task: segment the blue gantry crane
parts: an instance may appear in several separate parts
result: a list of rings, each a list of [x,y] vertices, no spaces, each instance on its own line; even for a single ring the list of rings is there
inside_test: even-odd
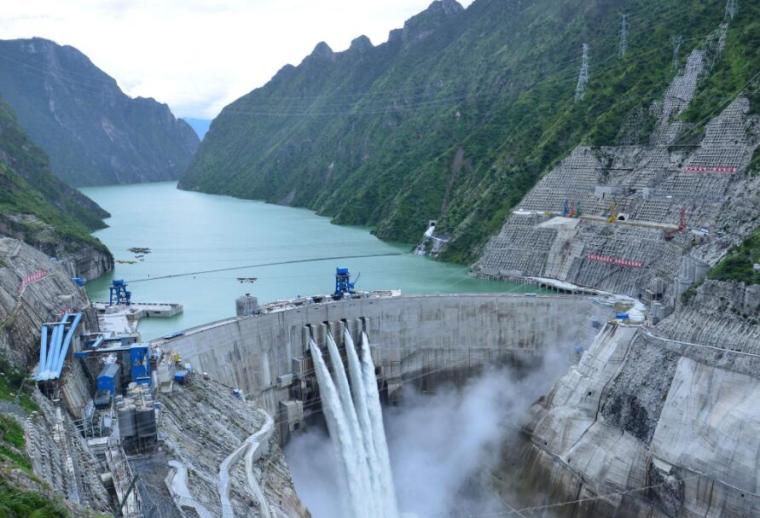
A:
[[[349,269],[346,267],[338,267],[336,270],[336,274],[335,291],[332,297],[336,300],[341,300],[347,294],[353,294],[355,291],[355,282],[351,282]]]
[[[109,305],[131,305],[131,292],[127,290],[127,283],[123,280],[113,280],[112,284],[109,288]]]

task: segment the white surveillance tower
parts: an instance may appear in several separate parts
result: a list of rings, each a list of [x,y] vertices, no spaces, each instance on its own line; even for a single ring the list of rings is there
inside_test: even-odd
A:
[[[585,90],[589,80],[589,44],[584,43],[582,47],[582,61],[575,93],[575,101],[577,102],[583,100],[585,94]]]
[[[627,52],[628,48],[628,36],[629,28],[628,15],[624,13],[622,16],[620,33],[619,50],[619,57],[624,58]]]
[[[673,52],[673,68],[677,70],[680,66],[680,49],[683,42],[683,35],[672,36]]]
[[[738,12],[738,0],[727,0],[726,8],[725,11],[725,15],[727,19],[733,20]]]

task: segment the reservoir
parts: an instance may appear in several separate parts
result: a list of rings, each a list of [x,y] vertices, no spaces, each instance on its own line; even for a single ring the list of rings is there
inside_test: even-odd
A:
[[[108,300],[108,286],[114,278],[127,280],[135,301],[181,303],[185,313],[171,319],[143,320],[139,329],[144,339],[150,339],[190,327],[233,316],[235,312],[235,298],[250,292],[262,303],[304,295],[333,293],[335,267],[348,266],[359,290],[401,289],[403,293],[495,292],[500,291],[535,291],[534,287],[475,279],[469,276],[466,267],[443,263],[411,254],[413,245],[390,243],[379,240],[366,229],[334,225],[312,211],[229,197],[177,190],[175,181],[158,183],[82,188],[83,192],[112,214],[107,228],[94,233],[112,252],[117,262],[113,273],[88,283],[87,290],[92,301]],[[150,253],[129,252],[134,247],[150,249]],[[255,283],[241,283],[239,278],[255,278]],[[353,258],[319,260],[319,258],[353,257]]]

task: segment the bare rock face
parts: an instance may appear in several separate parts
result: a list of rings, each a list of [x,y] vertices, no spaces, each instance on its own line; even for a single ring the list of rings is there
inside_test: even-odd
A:
[[[687,295],[677,313],[665,319],[657,326],[671,336],[681,341],[711,344],[723,347],[727,346],[747,352],[760,353],[760,285],[747,285],[743,283],[708,280]]]
[[[277,428],[270,418],[254,404],[234,395],[231,388],[203,378],[200,373],[196,373],[188,385],[175,384],[171,393],[161,395],[162,413],[160,417],[160,424],[167,450],[166,459],[172,463],[171,473],[168,465],[161,467],[167,474],[166,483],[170,487],[178,507],[209,512],[214,517],[222,514],[222,479],[228,480],[228,502],[236,516],[268,517],[285,516],[297,518],[310,516],[295,492],[291,477],[276,438]]]
[[[8,357],[10,361],[20,366],[29,367],[36,361],[39,353],[39,332],[41,323],[57,318],[64,312],[71,309],[80,310],[89,306],[85,292],[71,281],[71,273],[65,264],[53,260],[38,250],[18,240],[0,237],[0,351]]]
[[[115,80],[99,69],[84,55],[73,47],[59,45],[44,38],[0,41],[0,49],[5,57],[0,63],[0,90],[4,98],[15,110],[22,126],[50,157],[53,173],[71,185],[93,185],[176,179],[188,165],[200,141],[190,126],[180,119],[176,119],[167,106],[149,98],[130,98],[121,91]]]
[[[760,337],[757,320],[757,287],[707,280],[693,297],[658,325],[648,329],[608,325],[580,360],[534,408],[526,426],[532,443],[525,451],[527,477],[551,487],[546,502],[572,500],[579,494],[592,499],[579,508],[596,516],[756,516],[760,511],[757,475],[760,465],[756,452],[760,449],[760,410],[756,403],[760,393]]]
[[[24,423],[27,451],[32,462],[34,473],[48,484],[57,493],[64,496],[69,503],[77,507],[80,513],[85,509],[103,512],[111,512],[110,498],[98,475],[96,467],[98,462],[83,443],[80,434],[69,415],[61,409],[54,406],[49,399],[35,390],[34,399],[40,410],[27,417]]]

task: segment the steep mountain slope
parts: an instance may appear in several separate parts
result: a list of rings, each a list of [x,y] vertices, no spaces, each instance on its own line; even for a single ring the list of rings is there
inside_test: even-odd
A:
[[[725,1],[538,0],[534,2],[477,0],[465,11],[453,0],[438,1],[390,35],[388,42],[373,48],[366,38],[357,38],[346,52],[335,53],[322,43],[298,67],[286,66],[266,85],[246,95],[223,110],[204,141],[187,174],[181,179],[180,187],[311,207],[341,223],[373,225],[380,237],[417,242],[431,219],[438,219],[437,233],[450,239],[443,258],[470,262],[491,233],[498,229],[508,212],[551,166],[581,142],[603,145],[646,142],[655,122],[647,108],[661,95],[674,75],[674,42],[677,66],[683,64],[688,53],[721,23],[725,16]],[[582,99],[574,100],[584,42],[589,45],[589,80]],[[743,66],[731,68],[720,88],[748,79],[747,58],[732,50]],[[727,37],[727,47],[737,38],[733,27],[752,25],[754,7],[743,4]],[[627,24],[626,52],[621,56],[620,38],[623,13]],[[710,93],[699,105],[704,112],[716,104]],[[699,108],[689,116],[699,121]]]
[[[110,269],[112,265],[112,258],[106,247],[88,233],[92,230],[105,227],[102,219],[110,215],[94,202],[50,173],[47,156],[30,140],[19,126],[9,106],[0,100],[0,236],[10,236],[24,241],[47,254],[69,262],[71,273],[93,278]]]
[[[671,311],[681,296],[693,283],[698,282],[733,248],[738,246],[712,275],[716,279],[752,282],[757,255],[751,250],[758,245],[750,238],[760,222],[760,179],[755,172],[760,136],[760,97],[757,93],[760,64],[755,52],[760,39],[759,6],[745,6],[744,15],[729,16],[693,49],[663,95],[645,109],[652,128],[646,141],[613,146],[577,146],[572,153],[550,170],[517,206],[498,233],[490,239],[474,269],[480,275],[492,278],[550,278],[567,283],[630,295]],[[621,134],[629,130],[624,123]]]
[[[724,281],[734,281],[760,285],[760,227],[739,246],[731,250],[723,260],[717,265],[713,269],[709,274],[709,278]]]
[[[68,450],[49,433],[61,415],[27,378],[27,374],[39,357],[40,324],[56,319],[71,308],[82,309],[89,305],[85,292],[71,280],[73,275],[95,278],[113,267],[113,259],[105,246],[88,234],[90,230],[104,226],[102,219],[109,215],[95,203],[50,173],[47,156],[30,140],[19,126],[9,106],[0,100],[0,369],[3,373],[0,386],[0,516],[92,516],[108,510],[110,505],[107,493],[92,466],[98,465],[93,456],[81,447]],[[67,461],[82,467],[79,478],[69,476]],[[75,486],[80,489],[76,501],[71,500],[66,488]],[[71,419],[65,417],[68,433],[75,433]]]
[[[0,93],[16,112],[20,123],[28,133],[49,155],[53,172],[71,185],[111,184],[176,179],[187,166],[198,145],[198,137],[184,121],[175,119],[167,106],[146,98],[130,98],[122,93],[114,80],[99,69],[84,55],[76,49],[39,38],[33,39],[0,41]]]

